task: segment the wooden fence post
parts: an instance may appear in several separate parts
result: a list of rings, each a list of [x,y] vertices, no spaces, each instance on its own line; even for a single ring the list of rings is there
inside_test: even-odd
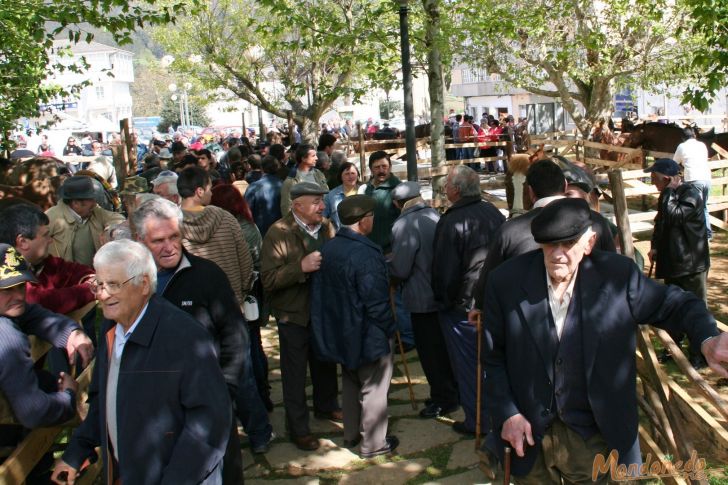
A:
[[[633,244],[627,204],[621,170],[613,170],[608,173],[609,182],[611,186],[615,217],[619,231],[619,235],[622,254],[634,259],[634,248]]]

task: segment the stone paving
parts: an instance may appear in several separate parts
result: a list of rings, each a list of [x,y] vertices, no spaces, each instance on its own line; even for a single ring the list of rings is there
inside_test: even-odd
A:
[[[311,417],[311,430],[320,439],[321,447],[313,452],[300,451],[288,441],[285,431],[278,353],[278,341],[276,328],[272,325],[262,330],[264,347],[269,358],[272,399],[275,405],[270,419],[277,436],[266,455],[251,455],[246,437],[242,437],[246,484],[266,485],[275,483],[298,485],[333,484],[471,484],[490,483],[478,468],[478,458],[474,451],[474,439],[465,438],[451,430],[452,420],[463,420],[462,409],[450,415],[451,419],[425,420],[419,418],[418,413],[428,395],[428,386],[415,352],[409,352],[406,356],[414,387],[418,410],[412,410],[400,355],[396,355],[394,373],[390,390],[389,409],[389,432],[397,435],[401,441],[396,454],[363,461],[356,453],[342,447],[343,425]],[[307,389],[310,397],[310,385]]]

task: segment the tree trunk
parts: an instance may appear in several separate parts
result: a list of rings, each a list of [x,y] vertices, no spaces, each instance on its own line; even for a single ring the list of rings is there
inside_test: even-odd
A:
[[[443,119],[444,115],[444,80],[440,44],[441,31],[440,20],[440,0],[422,0],[424,9],[427,19],[426,23],[425,40],[428,47],[428,72],[431,120],[431,164],[433,169],[444,164],[445,160],[445,144]],[[432,178],[433,199],[440,198],[440,202],[444,203],[444,193],[443,188],[445,177],[437,176]]]
[[[313,120],[309,118],[302,118],[298,123],[301,130],[301,135],[302,143],[317,146],[318,138],[318,120]]]

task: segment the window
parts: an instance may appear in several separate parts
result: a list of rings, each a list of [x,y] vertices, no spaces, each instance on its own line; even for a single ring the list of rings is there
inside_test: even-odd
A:
[[[465,69],[462,71],[463,81],[464,84],[481,82],[485,81],[488,77],[486,70],[482,69]]]
[[[96,86],[95,88],[96,98],[100,100],[104,99],[105,97],[105,91],[103,86]]]

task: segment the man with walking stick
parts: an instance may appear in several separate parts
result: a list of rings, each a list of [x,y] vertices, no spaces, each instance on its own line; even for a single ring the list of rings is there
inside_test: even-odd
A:
[[[388,276],[386,262],[379,246],[367,238],[373,227],[375,200],[367,195],[356,195],[345,198],[339,205],[338,212],[342,226],[335,238],[321,248],[321,267],[311,278],[311,320],[314,350],[320,360],[342,364],[342,392],[344,435],[344,447],[352,448],[361,443],[360,454],[364,458],[390,453],[398,446],[399,440],[394,436],[387,436],[387,395],[393,370],[392,355],[392,340],[396,327],[390,305]]]
[[[488,252],[488,247],[496,231],[506,218],[494,206],[481,199],[479,177],[474,170],[465,166],[456,166],[449,172],[445,186],[447,197],[452,205],[437,223],[434,241],[434,255],[432,270],[432,287],[435,300],[438,306],[440,323],[458,388],[460,403],[465,412],[465,420],[453,423],[453,429],[461,434],[474,435],[476,427],[476,399],[477,367],[476,328],[467,322],[467,312],[473,308],[474,289]],[[482,419],[481,431],[488,432],[487,419]]]
[[[513,481],[517,484],[593,483],[594,461],[597,455],[607,456],[616,449],[619,464],[629,465],[641,462],[639,446],[635,351],[637,325],[650,324],[668,330],[681,330],[688,334],[694,351],[702,353],[711,367],[722,376],[728,376],[728,371],[720,364],[728,361],[728,334],[719,334],[714,320],[701,300],[675,286],[663,286],[644,276],[630,258],[594,249],[597,240],[587,202],[581,199],[560,199],[547,205],[531,223],[531,232],[541,248],[506,261],[489,274],[486,285],[483,345],[483,360],[486,376],[485,386],[493,429],[486,439],[486,448],[496,462],[506,463],[506,448],[511,447]],[[611,478],[606,473],[596,476],[596,483],[607,483]]]

